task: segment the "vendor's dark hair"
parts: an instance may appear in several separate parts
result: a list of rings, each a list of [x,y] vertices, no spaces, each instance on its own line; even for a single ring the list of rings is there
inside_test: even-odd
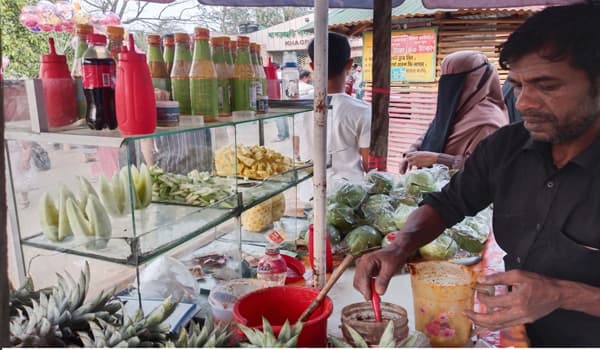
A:
[[[501,48],[499,62],[502,68],[508,69],[510,64],[531,53],[538,52],[542,57],[551,61],[557,61],[567,58],[573,67],[584,70],[593,84],[600,71],[600,9],[599,5],[583,4],[566,6],[549,7],[527,19],[520,27],[511,34]]]
[[[338,33],[330,32],[328,34],[328,75],[330,79],[343,73],[347,62],[351,57],[351,48],[347,37]],[[308,46],[308,52],[311,59],[314,63],[314,38]]]

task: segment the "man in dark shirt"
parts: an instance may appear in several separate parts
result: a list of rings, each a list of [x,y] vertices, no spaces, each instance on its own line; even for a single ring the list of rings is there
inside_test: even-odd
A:
[[[501,51],[500,63],[510,69],[509,78],[515,89],[516,107],[522,114],[523,121],[504,127],[480,143],[466,163],[464,170],[455,175],[442,191],[426,197],[390,246],[361,258],[355,273],[354,285],[368,300],[371,295],[369,280],[375,276],[377,294],[383,294],[392,276],[415,250],[437,237],[443,230],[494,203],[494,233],[499,244],[507,253],[504,259],[507,271],[479,278],[479,283],[509,286],[509,292],[499,296],[478,296],[488,311],[480,314],[466,309],[465,314],[476,324],[494,330],[524,323],[532,346],[600,346],[600,37],[600,7],[582,4],[572,6],[548,8],[530,18],[508,38]]]

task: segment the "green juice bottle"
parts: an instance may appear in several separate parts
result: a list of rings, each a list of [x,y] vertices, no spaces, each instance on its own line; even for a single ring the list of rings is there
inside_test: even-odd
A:
[[[156,34],[147,35],[148,50],[147,61],[154,88],[167,92],[170,97],[171,87],[170,78],[165,64],[163,60],[163,57],[160,45],[161,41],[160,35]]]
[[[250,47],[249,37],[245,36],[238,36],[236,57],[234,66],[233,87],[233,111],[256,111],[256,86],[254,78],[254,68],[251,62],[250,52],[249,45]]]
[[[213,61],[217,75],[217,86],[218,108],[218,114],[222,117],[231,116],[231,80],[233,76],[233,72],[230,65],[227,61],[226,57],[225,44],[229,39],[228,37],[215,37],[211,39],[213,50]]]
[[[193,115],[203,115],[205,122],[214,121],[219,114],[218,110],[217,81],[217,73],[211,57],[211,53],[209,43],[209,30],[205,28],[195,27],[195,44],[193,58],[193,62],[190,73],[191,109]]]
[[[93,33],[93,26],[86,24],[76,24],[76,49],[72,68],[71,75],[75,83],[78,118],[81,119],[85,119],[87,108],[86,98],[84,94],[82,76],[82,60],[84,52],[87,50],[87,35]]]
[[[175,50],[173,66],[171,72],[171,80],[172,98],[179,102],[180,115],[191,115],[190,88],[190,81],[189,77],[192,63],[192,56],[189,49],[189,35],[186,33],[175,33],[174,37],[175,41]]]
[[[163,48],[164,46],[163,55],[163,59],[165,63],[167,72],[170,76],[174,61],[175,46],[174,35],[172,34],[166,34],[163,38]]]

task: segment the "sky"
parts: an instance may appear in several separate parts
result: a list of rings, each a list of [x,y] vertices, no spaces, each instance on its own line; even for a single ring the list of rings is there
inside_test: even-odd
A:
[[[197,16],[201,13],[197,8],[198,2],[195,0],[177,0],[170,4],[148,3],[142,14],[142,17],[147,18],[162,16],[163,17],[178,17],[183,13],[187,18]],[[130,1],[126,13],[123,17],[127,19],[127,15],[134,16],[137,12],[138,1]],[[194,28],[197,24],[191,23],[183,23],[181,24],[187,31],[192,32]],[[138,24],[139,29],[134,25],[128,26],[128,30],[143,29],[143,25]],[[82,3],[82,7],[87,10],[85,3]]]

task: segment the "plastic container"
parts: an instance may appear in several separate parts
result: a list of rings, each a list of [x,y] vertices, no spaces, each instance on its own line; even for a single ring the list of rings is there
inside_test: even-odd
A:
[[[283,92],[282,94],[284,99],[299,99],[299,72],[297,62],[297,57],[295,52],[284,52],[284,59],[282,71],[282,88]]]
[[[260,280],[265,281],[266,285],[271,286],[281,286],[285,284],[288,271],[287,263],[280,253],[279,246],[274,244],[267,245],[265,255],[260,260],[257,266],[257,278]]]
[[[262,329],[262,317],[267,318],[277,336],[286,319],[293,326],[302,314],[319,293],[318,289],[295,286],[281,286],[257,290],[246,295],[238,300],[234,306],[233,313],[236,321],[248,327]],[[311,315],[307,321],[303,324],[303,328],[298,338],[297,347],[327,347],[327,320],[333,311],[333,304],[330,298],[326,297],[321,304]]]
[[[50,53],[41,56],[41,62],[39,72],[39,76],[41,80],[45,102],[47,118],[49,127],[60,127],[68,125],[76,121],[78,117],[77,96],[74,82],[69,71],[65,55],[60,55],[56,53],[54,42],[54,38],[49,38]]]
[[[156,101],[157,113],[157,125],[165,127],[175,126],[179,125],[179,103],[176,101]]]
[[[208,301],[215,321],[218,321],[228,323],[233,320],[233,309],[235,302],[246,294],[265,287],[262,281],[254,279],[235,279],[218,285],[212,289],[208,297]]]
[[[381,303],[382,322],[375,322],[375,317],[372,305],[369,301],[347,305],[341,311],[342,332],[346,341],[353,345],[353,340],[348,330],[345,326],[350,326],[363,336],[368,345],[378,345],[382,335],[387,325],[389,320],[392,320],[394,325],[394,338],[398,343],[407,337],[409,331],[407,313],[403,307],[395,304],[384,302]]]
[[[135,47],[133,35],[129,34],[129,49],[123,48],[123,50],[119,55],[119,60],[117,68],[117,81],[115,90],[116,100],[115,104],[119,129],[123,135],[132,135],[149,134],[155,131],[157,123],[157,113],[154,89],[145,54],[135,52]]]
[[[443,261],[425,261],[407,264],[410,272],[414,306],[415,322],[415,328],[429,337],[431,345],[444,347],[465,346],[469,343],[472,325],[471,321],[462,313],[464,309],[473,309],[474,301],[474,287],[476,283],[476,275],[470,267]]]

